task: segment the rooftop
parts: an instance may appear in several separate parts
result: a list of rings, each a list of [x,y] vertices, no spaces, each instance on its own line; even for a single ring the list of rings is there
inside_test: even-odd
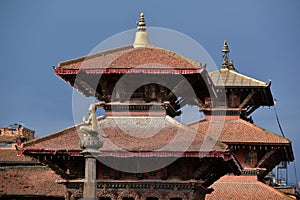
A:
[[[55,181],[60,179],[58,175],[56,174],[49,168],[41,166],[31,166],[27,167],[21,166],[15,167],[9,167],[1,168],[0,173],[0,194],[9,195],[30,195],[53,196],[64,196],[66,190],[64,186],[56,183]]]
[[[101,149],[102,152],[120,151],[143,152],[183,152],[187,151],[192,152],[198,152],[202,148],[204,152],[228,152],[227,145],[220,143],[208,138],[203,134],[194,129],[182,124],[168,116],[158,117],[107,117],[100,120],[98,124],[103,133],[109,137],[100,139],[104,141],[104,145]],[[64,130],[29,142],[24,144],[24,148],[31,149],[56,150],[76,150],[81,151],[79,144],[82,134],[79,130],[77,131],[78,126],[73,126]],[[204,140],[207,144],[201,147]],[[207,150],[206,147],[212,148]]]
[[[153,46],[142,48],[135,48],[131,45],[129,46],[121,47],[101,52],[96,53],[91,55],[81,57],[59,63],[55,70],[57,74],[71,72],[73,71],[63,71],[66,70],[86,70],[90,73],[95,73],[98,71],[92,71],[92,69],[100,69],[105,70],[106,73],[114,73],[120,72],[121,69],[126,70],[137,68],[151,71],[150,69],[155,69],[159,71],[165,70],[196,69],[201,69],[200,63],[187,58],[168,50],[161,48]],[[119,69],[116,71],[111,69]],[[134,73],[134,69],[132,72]]]
[[[18,151],[15,149],[0,149],[0,165],[7,164],[11,164],[15,163],[15,164],[19,163],[21,164],[25,162],[28,163],[37,163],[30,158],[31,157],[26,157],[23,155],[18,155]]]
[[[252,144],[266,144],[289,145],[292,143],[287,139],[263,128],[251,123],[241,119],[236,120],[202,120],[189,125],[194,128],[203,133],[209,134],[212,133],[220,133],[220,136],[218,138],[219,141],[229,144],[247,144],[245,143]]]
[[[257,200],[263,200],[267,199],[278,200],[285,200],[283,199],[289,200],[294,199],[279,191],[257,180],[256,176],[223,176],[211,186],[215,190],[210,194],[206,195],[206,199],[209,200],[230,199],[233,200],[250,200],[248,199]]]
[[[238,71],[228,69],[226,68],[227,69],[222,69],[211,72],[209,74],[215,86],[220,87],[267,87],[271,84],[269,83],[263,82],[247,76],[237,72]]]

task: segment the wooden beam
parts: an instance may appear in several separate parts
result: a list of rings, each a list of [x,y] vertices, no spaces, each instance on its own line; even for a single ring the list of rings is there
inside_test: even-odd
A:
[[[216,159],[212,159],[208,160],[202,161],[206,163],[204,164],[202,164],[193,174],[194,177],[196,178],[200,178],[202,180],[207,176],[211,176],[209,175],[211,174],[207,173],[211,168],[213,166],[217,164],[218,162],[218,160]]]
[[[269,151],[260,159],[261,160],[257,163],[256,167],[261,167],[262,164],[269,158],[271,158],[269,157],[273,155],[271,154],[274,154],[277,150],[278,149],[273,149]]]
[[[242,109],[251,99],[256,93],[256,91],[252,91],[252,92],[248,94],[248,95],[241,104],[240,103],[239,109]]]

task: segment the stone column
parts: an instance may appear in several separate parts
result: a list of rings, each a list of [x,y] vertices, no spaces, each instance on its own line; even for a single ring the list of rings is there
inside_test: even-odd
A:
[[[96,192],[97,194],[97,190],[96,169],[96,157],[94,156],[98,156],[100,153],[99,149],[103,144],[103,142],[99,140],[100,139],[96,136],[89,135],[85,135],[82,141],[81,142],[81,147],[85,149],[80,153],[84,155],[85,159],[85,176],[83,192],[83,199],[86,200],[93,200],[97,199]]]
[[[84,199],[96,199],[97,184],[96,179],[96,160],[93,156],[89,155],[85,155],[85,175],[84,188],[83,195]]]

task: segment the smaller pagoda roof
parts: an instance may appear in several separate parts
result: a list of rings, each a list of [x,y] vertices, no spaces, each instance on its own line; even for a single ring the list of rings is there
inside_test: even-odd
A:
[[[269,87],[270,83],[263,82],[247,76],[237,72],[237,71],[225,68],[222,68],[222,69],[211,72],[209,74],[213,82],[216,87],[257,87],[262,88]]]
[[[276,200],[289,200],[294,199],[276,189],[273,188],[257,180],[257,176],[226,176],[222,177],[211,186],[215,190],[211,194],[207,194],[205,199],[210,200],[228,199],[237,200],[246,200],[250,199],[261,200],[269,199]]]
[[[246,121],[242,119],[232,120],[208,120],[204,119],[197,122],[190,124],[190,126],[196,129],[201,132],[206,134],[219,132],[220,134],[219,138],[218,138],[220,142],[223,142],[227,144],[251,144],[256,145],[254,144],[279,145],[291,145],[291,142],[287,139],[254,124]]]
[[[267,145],[271,147],[282,147],[286,150],[285,159],[288,161],[293,161],[294,159],[291,142],[287,139],[274,133],[256,125],[241,119],[233,120],[207,120],[206,119],[190,124],[190,126],[194,128],[203,133],[207,134],[223,143],[230,145],[234,145],[263,146]]]

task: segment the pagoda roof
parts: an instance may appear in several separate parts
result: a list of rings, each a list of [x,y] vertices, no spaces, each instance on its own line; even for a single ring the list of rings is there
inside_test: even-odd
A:
[[[196,129],[200,132],[205,133],[218,140],[223,143],[230,145],[234,145],[263,146],[267,145],[273,147],[284,147],[286,150],[285,159],[288,161],[293,161],[294,159],[292,148],[291,141],[285,138],[263,128],[251,123],[241,119],[233,120],[207,120],[205,119],[200,121],[190,124],[190,126]]]
[[[141,48],[135,48],[131,45],[126,46],[104,51],[89,55],[77,58],[59,63],[55,70],[56,74],[72,74],[77,73],[80,71],[84,71],[89,74],[116,73],[159,73],[188,74],[192,73],[201,72],[203,68],[200,63],[193,60],[180,55],[174,52],[161,48],[154,46],[149,46]]]
[[[289,200],[294,199],[280,191],[269,186],[257,180],[257,176],[226,176],[222,177],[211,186],[215,190],[211,194],[207,194],[205,199],[210,200],[228,199],[237,200],[246,200],[250,199],[263,200],[267,199],[278,200],[282,200],[284,199]]]
[[[213,82],[216,87],[253,87],[264,88],[269,87],[270,84],[265,82],[260,81],[242,74],[237,72],[237,71],[225,68],[226,69],[222,68],[222,69],[211,72],[209,74]]]
[[[227,144],[251,144],[256,145],[254,144],[279,145],[291,145],[291,142],[287,139],[263,128],[239,118],[240,119],[234,120],[208,120],[204,119],[197,122],[195,122],[189,125],[194,128],[203,133],[209,134],[211,132],[220,132],[220,136],[218,140]]]
[[[101,138],[104,143],[101,149],[102,155],[104,155],[106,151],[110,156],[109,152],[117,152],[124,153],[132,152],[139,156],[142,156],[146,154],[155,156],[164,155],[173,155],[178,156],[185,152],[207,153],[215,152],[226,153],[230,152],[226,144],[210,139],[200,132],[175,120],[169,116],[155,117],[130,117],[127,116],[123,117],[106,117],[99,120],[98,124],[102,132],[108,136],[108,138]],[[80,139],[83,135],[78,129],[79,126],[73,126],[53,134],[24,143],[24,151],[28,150],[29,151],[35,150],[40,151],[59,151],[78,152],[82,150],[79,145]],[[204,141],[207,142],[204,148],[203,152],[201,152],[201,146]],[[205,148],[207,147],[211,148],[208,150]]]

